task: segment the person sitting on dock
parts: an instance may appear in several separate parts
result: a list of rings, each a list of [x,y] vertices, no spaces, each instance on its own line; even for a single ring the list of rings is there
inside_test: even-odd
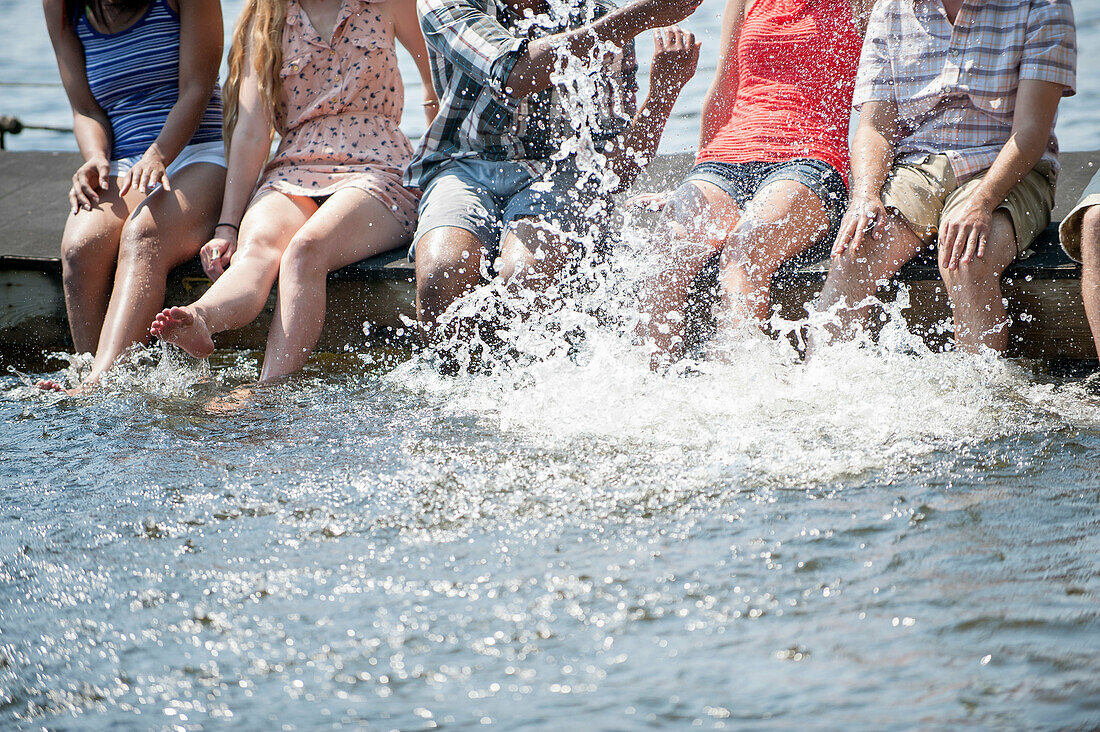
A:
[[[1059,227],[1060,240],[1063,248],[1070,257],[1082,263],[1081,278],[1082,299],[1093,338],[1094,345],[1100,357],[1100,173],[1096,173],[1070,213],[1064,218]]]
[[[574,156],[551,162],[574,129],[551,77],[563,48],[573,58],[588,59],[605,43],[623,50],[604,62],[606,72],[598,77],[600,129],[590,130],[599,152],[608,154],[608,170],[598,173],[617,175],[621,188],[629,184],[656,150],[674,103],[697,66],[699,46],[692,35],[670,25],[690,16],[702,0],[636,0],[619,9],[604,0],[574,2],[569,18],[548,19],[549,0],[420,0],[418,5],[442,110],[427,132],[406,175],[407,184],[423,189],[419,223],[409,257],[415,262],[417,317],[427,341],[436,344],[454,331],[437,323],[450,306],[494,273],[511,287],[543,290],[558,277],[571,253],[564,234],[579,227],[600,183],[584,176]],[[636,88],[633,38],[648,29],[657,29],[649,97],[636,113],[633,95]]]
[[[95,352],[91,371],[74,393],[94,384],[134,345],[148,340],[147,323],[163,305],[168,273],[174,267],[194,257],[213,230],[225,177],[225,157],[221,131],[222,109],[217,79],[222,49],[222,16],[219,0],[43,0],[43,6],[62,81],[73,110],[75,136],[85,162],[76,172],[70,194],[71,210],[61,243],[65,303],[76,352]],[[64,391],[59,382],[42,381],[39,387]]]
[[[1076,52],[1074,20],[1069,0],[1023,0],[1011,3],[981,3],[970,0],[880,0],[871,14],[853,100],[861,115],[852,145],[852,201],[834,245],[832,265],[816,307],[823,311],[834,309],[839,321],[828,328],[831,336],[849,337],[870,312],[869,301],[879,286],[938,237],[938,265],[954,310],[956,345],[973,353],[985,347],[1003,353],[1008,343],[1008,320],[1000,289],[1000,275],[1049,223],[1058,168],[1053,127],[1060,98],[1074,93]]]
[[[430,123],[436,107],[424,45],[412,0],[249,0],[238,22],[230,54],[226,101],[226,138],[229,142],[229,173],[216,236],[201,249],[202,265],[215,284],[191,306],[167,308],[153,320],[149,332],[199,358],[212,354],[214,333],[245,326],[261,314],[277,276],[278,293],[260,380],[269,380],[295,373],[305,365],[321,333],[325,317],[327,276],[330,272],[408,242],[415,225],[417,194],[402,185],[401,175],[412,154],[411,145],[399,126],[405,98],[394,45],[399,39],[416,61],[424,84],[426,113]],[[274,131],[280,134],[281,143],[261,176]]]
[[[657,272],[646,284],[645,313],[640,332],[654,348],[654,365],[683,354],[688,295],[702,269],[719,251],[719,328],[728,333],[745,323],[761,326],[768,320],[772,277],[784,262],[820,245],[823,257],[847,207],[848,133],[853,87],[870,0],[726,0],[719,67],[703,106],[699,151],[694,169],[674,193],[636,196],[634,203],[663,211],[662,235],[657,238]]]

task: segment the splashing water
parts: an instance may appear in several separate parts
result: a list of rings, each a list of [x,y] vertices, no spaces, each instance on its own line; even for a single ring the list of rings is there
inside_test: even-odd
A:
[[[429,356],[379,348],[341,359],[318,356],[298,378],[251,388],[238,402],[222,398],[257,377],[255,354],[217,354],[215,368],[141,353],[88,397],[57,401],[8,376],[0,385],[0,727],[285,728],[329,727],[562,729],[705,728],[1093,728],[1100,680],[1097,486],[1100,473],[1100,400],[1085,383],[1065,382],[1025,363],[931,351],[904,326],[905,295],[885,305],[886,320],[879,337],[820,349],[806,362],[792,344],[807,323],[771,319],[772,338],[755,328],[725,335],[662,374],[651,371],[647,349],[634,338],[640,286],[652,270],[656,228],[630,215],[608,220],[598,211],[576,240],[578,254],[562,283],[540,296],[492,282],[455,305],[455,317],[480,315],[491,325],[451,344],[465,372],[444,378]],[[579,132],[564,147],[611,191],[602,154],[585,137],[600,54],[580,62],[561,57],[556,74]],[[567,11],[566,0],[553,0],[554,18]]]

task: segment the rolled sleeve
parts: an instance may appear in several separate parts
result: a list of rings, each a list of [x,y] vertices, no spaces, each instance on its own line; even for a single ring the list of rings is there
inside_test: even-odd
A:
[[[894,69],[888,45],[890,2],[880,2],[876,4],[869,20],[856,77],[852,105],[857,109],[866,103],[880,101],[896,101]]]
[[[516,36],[471,0],[418,0],[418,14],[427,45],[440,54],[469,77],[486,88],[503,102],[513,103],[507,92],[507,81],[520,54],[526,48],[527,40]]]
[[[1020,69],[1020,78],[1054,83],[1064,86],[1066,97],[1076,92],[1076,63],[1077,55],[1075,25],[1072,8],[1068,0],[1031,0],[1027,31]]]

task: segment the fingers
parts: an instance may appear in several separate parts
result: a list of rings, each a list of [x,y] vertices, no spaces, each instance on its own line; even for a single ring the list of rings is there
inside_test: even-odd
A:
[[[132,168],[119,178],[119,193],[123,196],[130,191],[133,182],[133,170]]]
[[[76,181],[77,185],[78,197],[80,199],[82,207],[90,211],[99,199],[98,195],[90,183],[85,176],[79,176]]]
[[[976,230],[971,230],[968,237],[966,239],[966,244],[965,249],[961,258],[962,263],[967,264],[971,262],[975,257],[977,251],[979,235]]]
[[[72,215],[76,215],[80,210],[82,204],[78,196],[77,189],[74,183],[74,186],[70,188],[69,197]]]
[[[140,193],[147,193],[149,188],[149,183],[151,175],[151,171],[147,168],[140,165],[140,169],[137,188]]]
[[[831,256],[836,257],[841,255],[845,252],[857,229],[858,217],[854,217],[846,215],[843,220],[832,249]]]

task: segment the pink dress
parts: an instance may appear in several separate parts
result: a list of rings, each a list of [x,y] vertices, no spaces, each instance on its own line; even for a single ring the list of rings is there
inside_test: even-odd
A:
[[[263,173],[254,198],[272,190],[291,196],[322,198],[349,187],[362,189],[384,203],[411,233],[415,229],[418,195],[402,185],[402,174],[412,155],[411,144],[399,127],[404,101],[404,90],[399,71],[392,26],[373,8],[376,0],[344,0],[330,41],[320,37],[297,0],[289,0],[282,45],[281,92],[275,108],[275,126],[281,137],[277,151]]]

